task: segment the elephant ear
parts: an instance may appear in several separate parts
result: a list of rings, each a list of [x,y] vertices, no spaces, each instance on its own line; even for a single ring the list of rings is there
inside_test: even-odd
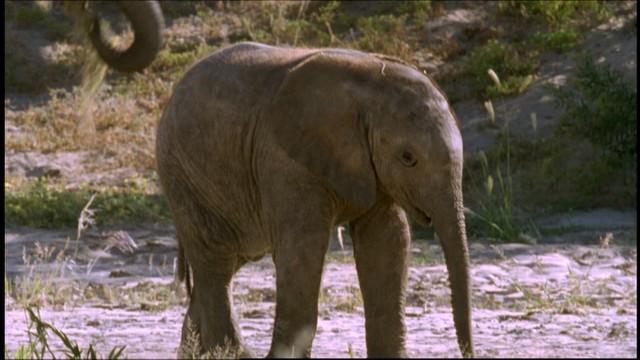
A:
[[[346,200],[367,208],[376,201],[376,179],[367,138],[367,126],[365,117],[356,99],[359,92],[358,75],[351,61],[343,55],[331,55],[319,52],[308,56],[290,68],[272,102],[269,117],[276,142],[290,157],[307,168],[310,172],[322,178],[341,196]]]

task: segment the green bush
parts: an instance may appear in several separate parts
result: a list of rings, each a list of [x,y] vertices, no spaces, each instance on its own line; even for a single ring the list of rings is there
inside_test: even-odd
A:
[[[499,10],[503,13],[522,16],[526,19],[530,19],[538,23],[546,25],[562,25],[578,17],[587,18],[594,15],[599,20],[600,20],[611,13],[606,3],[593,0],[530,0],[526,1],[518,0],[510,0],[499,2]]]
[[[523,91],[527,85],[527,76],[533,73],[538,66],[537,52],[524,51],[511,44],[499,42],[496,40],[490,40],[484,45],[476,48],[471,52],[466,61],[464,68],[465,74],[470,77],[473,85],[483,96],[488,97],[514,94]],[[487,73],[489,69],[493,69],[499,77],[502,85],[498,87],[493,83]]]
[[[5,192],[5,222],[12,225],[45,228],[76,227],[81,211],[91,197],[92,190],[86,187],[76,190],[67,190],[61,187],[49,186],[44,178],[39,178],[21,189]],[[117,223],[129,223],[165,221],[170,218],[168,206],[165,199],[159,195],[148,194],[143,188],[137,185],[133,185],[125,189],[107,189],[98,193],[91,208],[96,212],[95,218],[97,225],[105,225]]]
[[[532,75],[522,76],[508,76],[505,81],[501,81],[500,85],[495,84],[491,85],[485,89],[485,94],[490,98],[497,98],[510,95],[522,93],[531,83],[533,79]]]
[[[407,15],[403,15],[398,17],[391,15],[382,15],[360,18],[357,20],[356,25],[362,35],[355,41],[354,46],[361,50],[396,56],[403,59],[408,60],[412,54],[410,44],[403,40],[407,38],[407,30],[405,26]]]
[[[636,90],[622,79],[621,75],[605,65],[597,65],[591,58],[583,57],[578,60],[575,75],[569,78],[567,85],[558,89],[550,87],[551,94],[555,96],[555,101],[566,111],[560,116],[558,129],[553,137],[542,139],[520,139],[511,146],[511,161],[517,177],[514,186],[521,191],[515,193],[520,198],[511,200],[519,204],[526,204],[527,210],[544,209],[555,211],[565,211],[578,208],[607,207],[634,207],[636,202],[636,131]],[[505,151],[498,147],[488,154],[489,158],[498,160],[505,157]],[[470,161],[468,172],[479,174],[483,170]],[[484,196],[469,193],[482,201],[491,204]],[[540,196],[540,194],[554,194],[550,197]]]
[[[424,21],[428,18],[432,5],[430,0],[411,0],[407,1],[406,0],[402,1],[398,1],[394,2],[395,6],[395,12],[398,14],[406,14],[416,21]]]
[[[383,1],[367,1],[356,4],[351,1],[347,1],[341,0],[340,6],[337,10],[337,25],[346,29],[356,26],[356,22],[363,17],[374,17],[381,16],[404,17],[416,23],[425,21],[428,17],[432,8],[432,2],[429,0],[405,0]]]
[[[544,50],[552,50],[558,52],[564,52],[573,48],[577,45],[579,37],[578,33],[575,29],[565,28],[554,31],[544,32],[538,32],[533,35],[530,42]]]
[[[621,74],[609,68],[606,64],[596,65],[590,57],[583,56],[578,62],[575,77],[569,81],[568,85],[561,88],[551,88],[557,104],[562,107],[565,111],[560,120],[559,135],[564,135],[586,139],[599,149],[606,158],[614,165],[629,164],[636,164],[636,140],[637,126],[636,122],[637,104],[637,92],[631,85],[624,82]]]

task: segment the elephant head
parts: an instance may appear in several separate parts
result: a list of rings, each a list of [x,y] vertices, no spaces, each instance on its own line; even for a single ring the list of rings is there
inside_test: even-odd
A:
[[[89,37],[100,58],[110,67],[116,70],[124,72],[132,72],[141,71],[152,62],[162,46],[162,32],[164,28],[164,20],[159,4],[155,1],[119,1],[115,3],[123,12],[130,22],[135,36],[133,43],[125,50],[120,51],[112,47],[101,32],[100,21],[97,15],[93,15],[89,27]]]
[[[433,224],[444,251],[451,286],[453,315],[459,345],[463,356],[473,356],[471,318],[469,265],[462,192],[463,144],[456,118],[443,93],[432,80],[419,71],[387,58],[352,51],[336,50],[323,50],[307,56],[292,66],[274,98],[274,106],[280,111],[273,135],[289,156],[322,179],[344,200],[362,209],[369,208],[382,199],[390,199],[402,207],[410,218],[423,225]]]

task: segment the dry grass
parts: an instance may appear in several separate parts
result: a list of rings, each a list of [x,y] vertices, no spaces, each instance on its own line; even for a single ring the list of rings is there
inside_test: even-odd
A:
[[[124,286],[117,284],[95,284],[70,279],[70,273],[85,270],[87,275],[91,273],[93,267],[100,257],[113,247],[123,252],[132,252],[137,245],[126,232],[120,231],[109,236],[100,250],[91,250],[82,241],[82,235],[93,223],[92,197],[79,214],[77,221],[77,234],[73,245],[68,237],[61,248],[52,244],[48,245],[37,241],[32,248],[22,247],[23,263],[27,270],[23,275],[9,280],[5,272],[5,294],[14,299],[17,304],[24,307],[37,306],[50,306],[56,308],[87,303],[95,303],[116,307],[136,308],[142,310],[162,310],[175,305],[185,305],[187,300],[186,294],[178,282],[174,281],[168,284],[145,282]],[[158,271],[163,275],[175,277],[175,267],[165,261]],[[152,271],[153,262],[150,254],[148,271]],[[118,272],[112,271],[112,275]]]
[[[75,111],[87,102],[79,90],[69,93],[59,90],[51,91],[51,100],[44,107],[30,107],[24,111],[7,113],[5,120],[21,128],[29,137],[8,137],[5,143],[5,149],[18,152],[35,151],[46,153],[50,152],[88,150],[99,150],[115,157],[118,161],[110,166],[124,167],[131,166],[143,169],[154,169],[154,139],[155,123],[160,113],[157,105],[148,107],[143,111],[138,105],[143,99],[137,100],[125,95],[114,95],[95,103],[95,107],[91,112],[95,126],[94,136],[82,136],[76,132],[81,121],[81,117],[88,114]]]
[[[320,311],[323,313],[332,313],[336,311],[351,313],[353,313],[363,309],[363,299],[359,287],[355,286],[349,286],[341,291],[331,288],[322,288],[320,294],[319,299]]]
[[[52,245],[44,245],[37,241],[32,249],[23,248],[23,262],[28,269],[25,274],[14,279],[8,279],[5,273],[5,293],[19,305],[25,307],[30,306],[60,308],[71,305],[91,304],[119,308],[126,308],[147,311],[157,311],[166,309],[172,306],[183,306],[187,304],[187,296],[180,283],[175,280],[169,283],[160,283],[147,281],[125,285],[119,284],[98,284],[72,279],[72,273],[82,271],[90,274],[100,255],[114,246],[125,252],[127,245],[123,243],[122,237],[112,236],[107,239],[102,251],[88,251],[85,247],[79,256],[73,255],[74,251],[67,241],[62,249],[57,249]],[[168,276],[173,276],[175,271],[170,263],[165,263],[162,267]],[[110,273],[115,276],[120,274],[116,269]]]
[[[178,358],[183,359],[238,359],[240,354],[240,349],[232,344],[228,339],[225,339],[225,344],[222,346],[218,346],[205,352],[202,351],[199,332],[196,326],[188,315],[186,318],[186,334],[183,334],[185,339],[178,348]]]

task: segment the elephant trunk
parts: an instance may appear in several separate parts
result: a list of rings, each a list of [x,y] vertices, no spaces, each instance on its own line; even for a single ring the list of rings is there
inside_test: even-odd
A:
[[[162,32],[164,28],[164,20],[159,4],[155,1],[121,1],[116,2],[130,22],[134,33],[134,40],[130,47],[124,51],[120,51],[112,47],[105,38],[102,33],[100,28],[99,19],[96,17],[89,32],[90,39],[100,58],[110,67],[122,72],[130,72],[141,71],[151,63],[159,51],[162,45]]]
[[[470,277],[469,272],[469,259],[465,227],[465,221],[462,202],[462,193],[460,189],[455,189],[445,202],[449,204],[438,208],[448,210],[434,214],[433,223],[443,249],[449,276],[449,280],[451,289],[453,317],[459,346],[464,357],[474,357],[471,327]]]

